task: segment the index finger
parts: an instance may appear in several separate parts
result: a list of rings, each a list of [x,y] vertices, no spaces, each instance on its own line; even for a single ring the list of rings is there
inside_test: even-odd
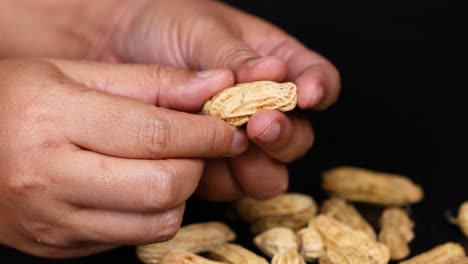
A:
[[[243,75],[248,76],[252,80],[241,80],[244,82],[254,80],[257,78],[250,73],[254,73],[260,76],[271,76],[266,73],[278,72],[279,65],[278,58],[284,61],[287,67],[287,80],[295,82],[298,86],[298,104],[300,108],[306,109],[310,108],[319,109],[323,109],[329,106],[335,102],[338,96],[340,89],[340,77],[338,71],[332,63],[324,57],[316,52],[310,49],[287,33],[276,26],[261,19],[256,17],[246,15],[235,10],[230,10],[233,14],[229,16],[232,24],[239,27],[242,34],[242,39],[251,47],[256,51],[263,56],[269,56],[253,66],[240,68],[240,70],[250,72]]]
[[[313,51],[305,47],[304,45],[293,39],[288,39],[274,49],[271,55],[280,57],[285,60],[288,66],[288,79],[292,80],[298,85],[298,106],[304,109],[308,108],[323,109],[327,108],[337,100],[340,89],[340,77],[338,71],[334,65],[324,57]]]
[[[179,112],[158,107],[122,97],[109,95],[91,90],[80,90],[75,95],[75,99],[70,101],[71,103],[64,114],[68,124],[64,124],[66,136],[71,142],[85,149],[112,156],[131,158],[156,159],[167,158],[202,158],[209,157],[230,156],[241,153],[247,148],[248,138],[243,131],[230,126],[218,119],[211,117]]]

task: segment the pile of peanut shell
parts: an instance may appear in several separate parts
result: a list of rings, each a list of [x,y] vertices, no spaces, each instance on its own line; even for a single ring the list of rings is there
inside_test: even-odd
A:
[[[245,197],[232,204],[239,218],[249,224],[253,238],[253,242],[263,254],[259,255],[236,243],[236,235],[231,228],[224,223],[218,222],[199,223],[183,226],[172,240],[161,243],[138,246],[136,252],[138,257],[142,262],[150,264],[222,264],[297,264],[317,262],[321,264],[374,264],[387,263],[391,260],[404,264],[457,264],[468,263],[468,259],[462,246],[453,242],[447,242],[417,256],[411,256],[409,244],[414,238],[414,223],[403,207],[423,200],[423,190],[407,177],[352,167],[338,167],[324,173],[322,188],[330,194],[330,198],[322,203],[319,209],[314,199],[310,195],[298,193],[287,193],[269,200],[257,200]],[[204,104],[201,113],[218,118],[233,126],[240,126],[248,122],[251,116],[260,110],[273,109],[285,112],[295,109],[297,102],[297,87],[293,82],[279,83],[268,81],[258,81],[249,83],[238,84],[220,91]],[[378,234],[351,202],[367,203],[384,208],[380,217]],[[460,207],[458,215],[449,221],[459,226],[468,237],[468,201]]]
[[[409,244],[414,238],[413,228],[415,224],[403,207],[423,200],[423,189],[406,177],[354,167],[338,167],[326,171],[323,175],[322,188],[330,194],[330,198],[318,206],[312,196],[300,193],[286,193],[271,199],[257,200],[246,197],[233,203],[236,214],[249,225],[254,245],[259,248],[260,255],[235,242],[237,234],[223,222],[209,222],[197,223],[181,227],[175,237],[167,242],[138,246],[135,251],[142,262],[150,264],[268,264],[301,264],[305,263],[334,264],[382,264],[397,260],[401,264],[468,264],[468,259],[463,248],[460,244],[448,241],[416,256],[411,256]],[[353,202],[367,203],[384,208],[380,217],[378,233],[354,206]],[[468,200],[460,208],[457,216],[450,220],[453,224],[457,224],[468,238]]]

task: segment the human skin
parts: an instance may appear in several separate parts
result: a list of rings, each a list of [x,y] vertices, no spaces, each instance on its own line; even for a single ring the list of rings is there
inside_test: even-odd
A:
[[[248,139],[244,132],[212,117],[191,114],[166,109],[170,106],[189,110],[200,107],[204,100],[226,85],[225,79],[233,80],[231,71],[226,70],[198,73],[145,65],[114,65],[98,63],[43,59],[37,60],[24,59],[0,61],[0,156],[0,243],[34,255],[57,258],[87,255],[122,245],[135,245],[167,240],[173,236],[181,223],[185,202],[194,192],[203,172],[203,158],[232,156],[244,152],[248,145]],[[198,93],[201,100],[195,101],[180,100],[194,92]],[[124,97],[134,93],[144,96],[144,102]]]
[[[278,28],[260,19],[216,1],[202,0],[175,0],[171,1],[157,0],[114,0],[90,1],[77,0],[65,1],[51,0],[25,1],[5,0],[0,9],[2,25],[15,25],[3,30],[6,41],[1,48],[1,56],[51,56],[78,59],[82,58],[116,62],[154,63],[194,70],[217,68],[229,68],[234,71],[237,83],[257,80],[294,81],[299,87],[298,106],[303,109],[325,109],[336,100],[341,85],[337,69],[327,60]],[[305,118],[280,113],[276,111],[263,111],[253,116],[246,128],[247,134],[254,143],[245,154],[230,159],[210,160],[197,192],[203,197],[213,200],[229,200],[237,198],[243,193],[262,198],[271,197],[287,189],[288,173],[284,164],[295,160],[305,154],[312,147],[313,135],[311,126]],[[24,19],[18,23],[16,18],[19,13],[24,14]]]
[[[72,59],[85,59],[116,63],[144,63],[170,66],[194,71],[225,68],[230,69],[235,75],[224,72],[215,86],[204,85],[204,90],[188,87],[182,96],[176,93],[171,95],[177,103],[155,102],[145,89],[113,89],[109,87],[129,73],[122,73],[106,79],[96,76],[91,86],[106,93],[123,96],[169,109],[190,113],[197,113],[206,99],[215,91],[231,85],[235,82],[245,82],[259,80],[294,81],[299,87],[298,107],[304,109],[324,109],[333,103],[338,95],[340,82],[338,72],[330,62],[278,28],[260,19],[215,1],[203,0],[135,0],[69,1],[47,0],[7,0],[0,2],[0,57],[56,57]],[[197,195],[210,200],[231,200],[245,194],[260,198],[272,197],[286,190],[288,179],[286,164],[304,155],[313,144],[312,128],[307,119],[294,115],[288,115],[272,110],[265,110],[254,115],[244,130],[252,142],[247,151],[239,155],[223,155],[206,157],[202,178],[197,177]],[[163,240],[163,236],[156,238],[118,240],[104,248],[89,247],[80,251],[74,243],[69,243],[70,254],[61,256],[84,255],[104,250],[113,246]],[[16,94],[9,99],[22,98],[17,89],[9,89]],[[91,73],[88,64],[76,70]],[[169,80],[183,82],[175,73]],[[55,256],[41,251],[30,252],[34,254]],[[135,84],[148,88],[139,79]],[[30,159],[30,166],[35,167],[35,159]],[[196,101],[188,107],[184,104]],[[138,173],[129,171],[129,176]],[[23,19],[18,20],[19,13]]]

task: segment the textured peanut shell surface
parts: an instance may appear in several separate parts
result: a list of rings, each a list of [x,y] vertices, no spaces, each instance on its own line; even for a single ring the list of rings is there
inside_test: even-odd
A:
[[[297,104],[297,88],[295,84],[291,82],[281,83],[270,81],[259,81],[247,83],[239,84],[223,90],[215,95],[203,105],[202,114],[217,117],[234,126],[240,126],[244,124],[249,120],[250,116],[259,111],[265,109],[275,109],[283,112],[293,110]]]
[[[210,250],[208,256],[210,259],[223,262],[230,264],[268,264],[268,261],[264,258],[256,254],[240,245],[231,243],[226,243],[221,245]]]
[[[180,249],[195,253],[203,252],[227,242],[235,239],[236,235],[228,226],[221,222],[214,222],[197,223],[181,227],[173,239],[166,242],[137,246],[136,250],[137,256],[142,262],[149,264],[154,264],[159,263],[162,258],[172,249]]]
[[[393,205],[401,205],[412,204],[421,201],[423,197],[423,191],[421,187],[412,182],[409,178],[399,175],[391,174],[353,167],[339,167],[326,171],[323,175],[323,180],[322,187],[334,196],[347,200],[371,203],[384,206]]]
[[[448,264],[463,263],[466,257],[464,249],[460,244],[451,242],[447,242],[447,243],[437,246],[433,248],[428,251],[422,253],[407,260],[399,262],[399,264]]]
[[[325,247],[323,239],[315,224],[315,221],[310,221],[308,226],[299,230],[296,234],[299,246],[299,252],[307,262],[313,262],[324,254]]]
[[[271,261],[271,264],[304,264],[306,263],[302,256],[299,254],[297,250],[292,249],[288,249],[279,252],[274,255]]]
[[[409,242],[413,240],[414,236],[413,227],[414,229],[414,223],[409,217],[407,213],[402,209],[398,207],[390,207],[385,209],[380,219],[380,223],[381,229],[379,235],[379,241],[385,244],[389,247],[391,254],[391,260],[400,260],[409,256],[410,252]]]
[[[458,210],[458,213],[456,218],[454,218],[450,219],[451,223],[458,225],[465,236],[468,237],[468,201],[464,201],[466,202],[463,202]]]
[[[321,213],[332,217],[344,223],[354,229],[362,231],[367,234],[368,234],[371,239],[376,240],[376,234],[374,230],[371,225],[367,222],[355,208],[353,205],[340,198],[333,197],[323,202],[323,203],[320,209]]]
[[[174,250],[169,251],[163,258],[160,262],[162,264],[226,264],[225,262],[221,262],[210,260],[201,256],[195,254],[188,251],[178,249],[174,249]]]
[[[269,257],[273,257],[277,252],[285,250],[292,249],[297,251],[298,247],[296,236],[293,230],[285,227],[276,227],[267,230],[261,233],[254,237],[254,243],[265,255]]]
[[[242,198],[235,202],[234,206],[240,218],[246,221],[253,221],[264,217],[281,216],[285,216],[311,210],[315,213],[317,210],[317,206],[313,198],[307,195],[299,193],[284,193],[273,198],[261,200],[246,197]]]
[[[331,217],[324,215],[318,215],[317,217],[316,224],[325,241],[326,249],[326,256],[331,263],[362,264],[385,264],[389,262],[390,258],[390,253],[388,247],[373,240],[366,234],[361,231],[355,230],[341,222]]]

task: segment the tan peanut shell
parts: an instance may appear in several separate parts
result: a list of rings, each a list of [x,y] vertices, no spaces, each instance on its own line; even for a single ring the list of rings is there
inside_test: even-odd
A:
[[[435,247],[430,250],[413,257],[407,260],[399,262],[399,264],[450,264],[456,263],[460,261],[461,262],[466,257],[465,254],[464,248],[459,244],[451,242],[446,243]]]
[[[137,256],[143,263],[154,264],[158,263],[164,256],[168,252],[172,249],[182,249],[194,253],[204,252],[208,250],[224,243],[235,239],[236,235],[228,226],[221,222],[206,222],[202,223],[197,223],[181,227],[173,239],[165,242],[145,245],[137,246],[136,251]]]
[[[414,223],[403,209],[396,207],[390,207],[385,209],[380,219],[380,223],[381,229],[379,235],[379,241],[383,243],[389,247],[391,255],[391,260],[400,260],[407,257],[410,253],[409,242],[413,240],[414,236],[413,227],[414,229]]]
[[[376,240],[376,234],[374,230],[371,225],[367,222],[355,208],[352,204],[348,203],[344,200],[336,197],[333,197],[325,201],[324,201],[320,209],[320,213],[327,215],[336,219],[344,223],[354,229],[359,230],[369,235],[370,239]]]
[[[338,167],[327,171],[323,175],[323,182],[322,187],[334,196],[347,200],[371,203],[384,206],[391,205],[399,205],[412,204],[420,201],[423,197],[423,192],[421,187],[415,184],[408,178],[398,175],[373,171],[365,169],[353,167]]]
[[[296,235],[293,230],[288,228],[282,227],[276,227],[265,231],[261,233],[254,237],[254,243],[265,255],[269,257],[273,257],[276,253],[283,250],[292,249],[296,251],[298,250],[298,244],[297,240]]]
[[[219,118],[232,125],[239,126],[247,122],[251,115],[263,109],[274,109],[285,112],[294,109],[297,103],[297,88],[295,84],[290,82],[283,83],[279,83],[271,81],[258,81],[248,83],[238,84],[232,87],[223,90],[215,95],[208,101],[204,105],[202,111],[203,114]]]
[[[333,263],[332,263],[326,255],[323,255],[319,258],[318,263],[321,264],[335,264]]]
[[[466,201],[462,203],[458,210],[458,213],[456,218],[454,218],[450,219],[450,222],[459,226],[461,230],[466,237],[468,237],[468,201]]]
[[[288,250],[283,250],[276,253],[273,257],[271,261],[271,264],[305,264],[305,260],[303,258],[298,252],[297,250],[293,249],[286,249]]]
[[[210,259],[223,262],[230,264],[268,264],[266,259],[239,245],[231,243],[226,243],[209,250],[208,257]]]
[[[309,219],[316,215],[316,207],[311,207],[299,212],[286,215],[270,216],[266,216],[255,220],[251,222],[250,226],[250,230],[253,234],[257,234],[266,230],[276,227],[286,227],[295,230],[297,230],[307,225]]]
[[[224,262],[220,262],[211,260],[195,254],[185,250],[175,249],[174,249],[170,251],[161,259],[160,263],[163,264],[227,264]]]
[[[325,245],[322,236],[318,230],[315,224],[311,221],[308,226],[299,230],[296,234],[299,246],[299,252],[307,262],[312,262],[324,255],[325,249]]]
[[[462,257],[460,258],[456,258],[453,262],[452,264],[468,264],[468,258],[466,257]]]
[[[269,199],[260,200],[248,197],[241,198],[234,204],[236,211],[242,220],[250,222],[264,217],[277,216],[283,216],[300,213],[308,210],[317,211],[317,206],[313,198],[307,195],[298,193],[285,193]]]
[[[390,253],[388,248],[383,244],[373,240],[366,234],[361,231],[354,230],[340,221],[325,215],[318,215],[317,217],[316,224],[325,241],[326,249],[326,255],[330,263],[364,264],[384,264],[389,262],[390,258]]]

